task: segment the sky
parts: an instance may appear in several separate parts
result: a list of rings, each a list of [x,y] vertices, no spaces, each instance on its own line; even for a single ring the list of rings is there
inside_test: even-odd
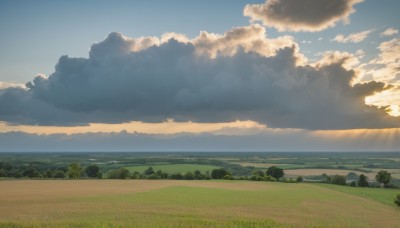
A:
[[[400,146],[400,16],[397,11],[400,7],[398,0],[281,0],[159,1],[153,0],[139,1],[13,1],[5,0],[0,3],[0,151],[203,151],[398,151]]]

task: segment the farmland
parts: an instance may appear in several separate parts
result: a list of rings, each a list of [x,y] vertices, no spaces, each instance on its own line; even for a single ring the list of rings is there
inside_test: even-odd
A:
[[[400,153],[0,153],[0,227],[80,227],[84,226],[109,227],[281,227],[400,227],[400,210],[393,202],[393,197],[400,192],[398,176],[400,172]],[[364,174],[368,177],[372,187],[368,188],[344,186],[323,183],[326,177],[336,175],[349,176],[349,172],[356,176]],[[182,173],[181,179],[186,179],[188,173],[208,173],[215,169],[225,169],[231,174],[230,178],[235,180],[217,180],[209,177],[199,180],[196,176],[192,176],[193,180],[174,180],[170,174]],[[254,173],[267,170],[270,166],[276,166],[284,169],[285,176],[277,182],[268,182],[263,179],[253,179]],[[391,173],[390,188],[382,189],[374,182],[376,173],[382,170],[386,170]],[[60,177],[51,176],[53,170],[68,173],[72,163],[82,166],[82,175],[77,177],[65,176]],[[83,168],[96,165],[102,175],[91,177],[83,173]],[[149,167],[156,171],[169,173],[167,177],[161,180],[156,173],[149,175],[145,174]],[[125,169],[126,175],[118,178],[125,180],[110,179],[110,173]],[[308,183],[289,183],[298,176],[303,176]]]
[[[36,172],[30,174],[29,178],[36,177],[43,178],[49,170],[66,172],[71,163],[78,163],[83,167],[97,165],[105,179],[112,170],[125,168],[131,173],[136,172],[143,173],[150,165],[155,172],[159,170],[170,174],[192,172],[198,170],[203,174],[216,168],[223,168],[229,171],[233,177],[244,179],[253,175],[254,171],[260,170],[265,171],[272,166],[276,166],[285,170],[285,178],[294,178],[301,176],[309,180],[323,180],[322,174],[331,175],[345,175],[352,173],[356,175],[365,174],[370,181],[374,181],[376,173],[382,170],[388,170],[392,175],[393,179],[392,184],[400,186],[400,172],[400,153],[317,153],[303,153],[299,152],[293,153],[286,152],[274,153],[261,153],[249,152],[245,153],[201,152],[193,153],[159,153],[155,152],[149,153],[63,153],[0,153],[0,177],[25,177],[28,169],[32,169]]]
[[[151,165],[151,167],[155,170],[162,170],[168,173],[172,173],[183,172],[181,173],[192,172],[198,170],[204,173],[208,171],[210,171],[214,169],[219,168],[218,166],[207,165],[187,164],[162,164],[160,165]],[[143,165],[141,166],[128,166],[123,168],[125,168],[132,172],[138,172],[143,173],[148,167],[149,169],[149,165]]]
[[[280,183],[237,181],[184,181],[162,180],[2,180],[0,184],[2,191],[0,198],[0,226],[42,226],[46,227],[93,226],[117,226],[164,227],[199,227],[206,226],[229,227],[235,226],[246,227],[288,226],[299,227],[309,226],[322,227],[400,227],[400,209],[386,203],[392,200],[395,190],[370,189],[368,194],[360,193],[363,189],[346,187],[305,183],[290,184]],[[343,189],[353,189],[351,193]]]

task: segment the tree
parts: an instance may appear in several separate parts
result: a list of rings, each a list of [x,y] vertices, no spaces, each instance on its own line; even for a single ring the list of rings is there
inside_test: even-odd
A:
[[[278,180],[280,180],[278,179],[284,176],[284,172],[283,169],[280,168],[275,166],[272,166],[267,169],[266,174],[275,178]]]
[[[100,170],[99,172],[99,167],[96,165],[89,165],[85,170],[86,175],[89,177],[93,178],[97,178],[99,176]]]
[[[132,174],[132,179],[141,179],[142,177],[140,173],[136,171]]]
[[[264,171],[260,170],[257,170],[253,172],[253,175],[256,176],[264,177],[265,175]]]
[[[400,207],[400,194],[397,194],[395,197],[394,202],[396,205]]]
[[[349,172],[346,177],[347,180],[350,181],[355,181],[359,179],[359,176],[354,172]]]
[[[382,170],[381,170],[376,174],[375,178],[377,182],[381,184],[382,187],[386,187],[389,182],[391,178],[391,174],[386,171]]]
[[[22,175],[26,177],[34,178],[39,176],[39,174],[38,170],[34,167],[30,166],[32,167],[29,167],[23,171]]]
[[[359,187],[368,187],[369,185],[368,180],[367,182],[367,177],[363,174],[362,173],[359,177],[358,184]]]
[[[149,168],[144,171],[144,174],[148,176],[154,174],[155,173],[152,167],[150,166]]]
[[[170,179],[174,179],[179,180],[183,179],[183,178],[182,174],[178,172],[179,173],[175,173],[170,175]]]
[[[65,174],[63,170],[57,170],[53,176],[55,178],[64,178],[65,176]]]
[[[346,185],[346,177],[342,175],[335,175],[331,177],[331,183],[333,184],[342,185]]]
[[[218,168],[220,169],[213,169],[211,173],[211,178],[214,179],[222,179],[225,177],[223,176],[230,175],[230,173],[226,170],[222,168]]]
[[[125,168],[121,168],[119,169],[111,170],[108,174],[108,178],[111,179],[127,179],[129,176],[129,170]]]
[[[195,170],[194,173],[194,179],[204,179],[203,176],[199,170]]]
[[[297,182],[303,182],[303,177],[302,176],[298,176],[296,179]]]
[[[83,171],[83,169],[80,165],[79,163],[71,163],[68,168],[67,176],[70,178],[75,178],[79,179]]]
[[[194,174],[191,172],[190,171],[186,172],[183,176],[183,179],[188,180],[193,180],[194,178]]]

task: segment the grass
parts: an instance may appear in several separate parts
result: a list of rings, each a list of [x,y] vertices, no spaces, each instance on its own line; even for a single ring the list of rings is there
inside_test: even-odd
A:
[[[327,184],[319,184],[320,186],[338,191],[355,195],[365,198],[371,199],[390,206],[394,206],[393,199],[396,194],[400,194],[400,190],[398,189],[393,189],[371,188],[359,188],[343,186]]]
[[[368,178],[373,179],[375,178],[376,173],[365,173],[357,171],[348,170],[336,169],[293,169],[289,170],[284,170],[286,176],[304,176],[302,177],[310,176],[316,176],[321,175],[324,173],[328,175],[342,175],[346,176],[348,173],[353,172],[357,174],[358,175],[363,174],[367,176]]]
[[[0,227],[143,227],[307,227],[400,227],[400,210],[388,202],[393,199],[395,192],[387,189],[367,189],[302,183],[296,184],[238,181],[205,181],[141,180],[32,180],[1,180],[0,185]]]
[[[252,166],[256,168],[261,168],[266,169],[272,166],[276,166],[283,169],[298,169],[306,167],[305,165],[290,164],[286,164],[268,163],[260,163],[242,162],[235,162],[232,164],[238,164],[244,167],[248,166]]]
[[[136,171],[142,173],[151,166],[152,167],[154,171],[161,170],[170,174],[181,172],[179,173],[193,172],[196,170],[198,170],[203,173],[207,172],[205,171],[210,171],[210,172],[214,169],[219,168],[221,167],[209,165],[188,164],[163,164],[161,165],[155,165],[135,166],[127,166],[123,168],[125,168],[132,172]]]

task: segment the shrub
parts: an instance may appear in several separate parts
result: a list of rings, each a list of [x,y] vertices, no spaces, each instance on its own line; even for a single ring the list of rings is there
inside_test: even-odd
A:
[[[335,175],[331,177],[331,183],[333,184],[342,185],[346,185],[346,177],[341,175]]]
[[[272,177],[269,179],[269,181],[274,182],[278,181],[277,180],[276,178]]]
[[[264,171],[261,170],[257,170],[253,172],[254,177],[255,176],[259,176],[264,177],[265,175]]]
[[[160,175],[159,177],[158,175],[154,173],[150,175],[146,178],[150,179],[154,179],[152,180],[156,179],[160,179]]]
[[[367,182],[367,177],[363,174],[362,173],[359,177],[358,184],[358,186],[363,187],[368,187],[369,185],[368,180]]]
[[[400,194],[397,194],[395,197],[394,202],[396,205],[400,207]]]
[[[229,175],[225,175],[224,178],[226,180],[233,180],[234,179],[233,176]]]
[[[213,169],[211,173],[212,180],[213,179],[222,179],[225,177],[223,176],[230,175],[230,173],[226,170],[222,168],[219,169]]]
[[[303,177],[302,176],[298,176],[296,179],[297,182],[303,182]]]
[[[283,169],[280,168],[275,166],[270,166],[272,167],[269,167],[266,173],[266,174],[275,178],[278,180],[280,180],[278,179],[284,176],[284,172]]]
[[[57,170],[54,175],[53,177],[56,178],[64,178],[65,176],[65,175],[64,171],[60,170]]]
[[[108,174],[108,178],[111,179],[125,179],[129,177],[129,170],[128,170],[124,168],[120,168],[120,169],[111,170]]]
[[[387,187],[388,184],[391,178],[391,174],[386,171],[382,170],[380,170],[376,175],[376,177],[375,177],[377,181],[378,182],[380,183],[382,187]]]
[[[180,180],[183,179],[183,175],[182,174],[178,172],[179,173],[175,173],[170,175],[170,179]]]

